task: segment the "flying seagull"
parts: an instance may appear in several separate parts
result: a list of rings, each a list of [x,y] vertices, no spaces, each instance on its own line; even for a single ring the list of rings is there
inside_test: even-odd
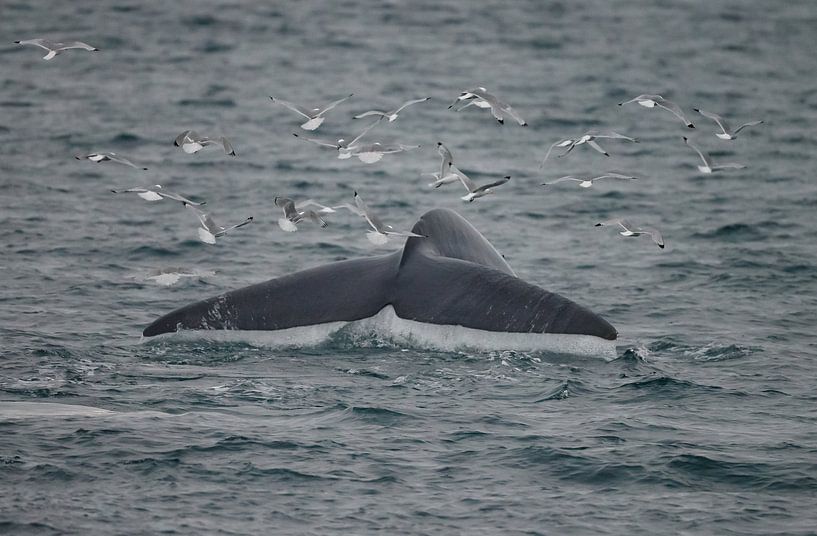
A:
[[[352,118],[359,119],[370,116],[378,116],[380,119],[387,118],[389,122],[395,121],[402,110],[411,105],[427,101],[431,98],[429,97],[424,98],[409,100],[396,109],[388,111],[371,110],[357,115]]]
[[[673,102],[669,101],[658,95],[644,94],[629,100],[619,103],[619,106],[630,103],[635,102],[647,108],[652,108],[657,107],[662,108],[670,112],[682,121],[688,128],[695,128],[693,124],[685,117],[683,112],[679,106]]]
[[[310,199],[296,203],[292,199],[283,197],[275,197],[274,200],[275,205],[283,209],[284,217],[278,219],[279,227],[283,230],[289,232],[293,232],[297,231],[297,224],[306,218],[310,219],[322,228],[327,227],[327,222],[320,217],[319,213],[333,213],[335,210],[315,202]],[[303,210],[308,206],[314,206],[319,208],[319,211],[311,210]]]
[[[348,141],[342,138],[337,140],[337,142],[330,142],[293,133],[293,136],[318,145],[335,149],[338,151],[338,159],[347,159],[352,156],[352,152],[362,137],[369,132],[372,128],[378,124],[380,120],[377,120],[368,126],[352,140]]]
[[[601,131],[593,129],[588,131],[576,138],[567,138],[553,143],[548,150],[540,166],[540,169],[545,163],[555,147],[568,147],[564,153],[558,155],[558,157],[564,157],[573,150],[576,146],[586,144],[598,152],[609,157],[609,153],[600,146],[595,140],[598,139],[620,139],[632,142],[637,143],[639,139],[631,137],[612,131]]]
[[[21,40],[15,41],[16,44],[25,45],[31,45],[41,47],[49,52],[42,58],[45,60],[50,60],[59,54],[66,50],[73,49],[80,49],[90,51],[99,51],[99,49],[91,46],[86,43],[80,41],[64,42],[56,42],[46,39],[37,38],[39,39]]]
[[[382,245],[388,242],[390,236],[420,237],[425,239],[425,236],[410,232],[400,232],[394,231],[392,226],[384,224],[382,220],[375,214],[370,211],[365,203],[356,191],[354,193],[355,206],[347,203],[332,207],[333,209],[344,208],[364,218],[372,230],[366,233],[369,241],[376,245]]]
[[[647,227],[643,228],[639,227],[635,227],[626,220],[622,219],[613,219],[595,224],[595,226],[616,226],[620,227],[619,234],[626,237],[634,236],[649,235],[656,244],[662,249],[665,247],[662,235],[657,229]]]
[[[527,122],[519,116],[511,106],[500,100],[494,95],[490,93],[483,87],[478,87],[473,89],[462,91],[455,101],[449,107],[449,109],[461,101],[469,101],[465,105],[456,110],[459,111],[469,106],[474,105],[481,108],[490,108],[491,113],[499,123],[504,124],[504,119],[506,115],[512,118],[521,126],[527,126]]]
[[[138,166],[128,159],[113,152],[104,152],[100,153],[91,153],[84,155],[74,155],[77,160],[86,159],[96,163],[107,162],[116,162],[137,169],[148,170],[148,168]]]
[[[721,131],[715,134],[718,138],[726,140],[734,140],[739,132],[746,127],[753,126],[763,123],[762,120],[753,121],[745,123],[733,130],[722,116],[709,112],[704,111],[694,107],[693,110],[712,120],[717,124]]]
[[[270,96],[271,100],[299,114],[308,120],[299,126],[303,129],[310,131],[316,130],[325,120],[324,114],[353,96],[353,93],[349,95],[333,102],[322,108],[318,108],[308,109],[299,105]]]
[[[440,171],[424,173],[424,175],[430,175],[435,177],[436,181],[428,185],[431,187],[438,188],[444,184],[455,182],[459,180],[458,176],[453,176],[450,172],[450,168],[453,164],[453,157],[451,151],[441,142],[437,142],[437,151],[441,158]]]
[[[212,137],[202,136],[194,130],[186,130],[177,136],[174,141],[174,145],[182,148],[183,151],[188,154],[194,154],[201,150],[206,146],[221,144],[228,155],[232,156],[236,156],[234,149],[226,137],[210,138]]]
[[[605,179],[637,180],[638,177],[628,175],[613,171],[609,171],[594,177],[576,177],[571,175],[558,178],[551,182],[547,183],[542,183],[543,186],[547,186],[557,184],[557,183],[569,181],[578,182],[580,187],[585,188],[590,188],[595,181]]]
[[[356,145],[342,149],[339,158],[343,157],[355,156],[361,161],[368,164],[380,161],[385,154],[393,154],[407,151],[419,148],[419,145],[389,144],[382,144],[376,141],[375,143]]]
[[[706,174],[710,174],[716,171],[727,169],[743,169],[747,167],[741,164],[733,163],[729,163],[717,165],[713,165],[712,158],[708,153],[704,153],[699,147],[686,137],[683,137],[684,142],[697,153],[705,164],[697,166],[699,171]]]
[[[230,231],[248,224],[253,221],[253,216],[249,217],[241,223],[226,228],[216,224],[210,215],[194,207],[187,205],[191,207],[195,212],[202,226],[198,228],[198,236],[201,241],[208,244],[215,244],[217,238],[223,236]]]
[[[206,205],[206,201],[199,202],[195,202],[175,192],[164,190],[162,186],[157,184],[150,187],[135,187],[124,189],[113,189],[110,191],[116,194],[125,193],[136,193],[139,197],[148,201],[160,201],[166,198],[180,202],[185,205],[196,206]]]

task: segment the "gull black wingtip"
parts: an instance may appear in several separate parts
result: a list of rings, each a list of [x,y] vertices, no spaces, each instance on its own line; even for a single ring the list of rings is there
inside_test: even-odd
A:
[[[659,244],[659,248],[664,249],[665,247],[665,245],[663,244]]]
[[[593,226],[602,226],[602,223],[597,223]]]
[[[700,109],[696,108],[693,108],[694,111],[700,113]]]
[[[142,170],[148,170],[148,168],[147,167],[143,167]]]
[[[22,42],[18,40],[13,42],[16,44],[20,44]]]
[[[695,128],[694,124],[690,123],[686,126],[689,128],[695,129],[693,128]]]

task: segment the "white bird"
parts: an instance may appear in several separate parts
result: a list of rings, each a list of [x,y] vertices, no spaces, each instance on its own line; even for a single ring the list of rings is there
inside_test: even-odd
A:
[[[357,115],[352,118],[358,119],[370,116],[378,116],[380,119],[387,118],[389,122],[395,121],[402,110],[411,105],[427,101],[431,98],[426,96],[425,98],[415,99],[407,101],[396,109],[389,111],[372,110]]]
[[[453,158],[452,154],[448,148],[439,141],[437,144],[437,152],[441,157],[440,172],[428,172],[423,174],[435,177],[436,181],[429,184],[430,187],[438,188],[444,184],[458,181],[459,177],[453,176],[450,172],[450,168],[453,164]]]
[[[160,285],[166,286],[170,286],[178,282],[183,277],[202,277],[215,275],[215,271],[201,271],[184,268],[175,267],[173,268],[165,268],[152,271],[143,278],[146,280],[151,280]]]
[[[199,202],[195,202],[175,192],[164,190],[162,186],[157,184],[150,187],[136,187],[125,189],[113,189],[110,191],[116,194],[125,193],[136,193],[139,197],[148,201],[160,201],[166,198],[180,202],[185,205],[198,206],[206,205],[206,201]]]
[[[547,183],[543,183],[540,185],[547,186],[557,184],[557,183],[569,181],[578,182],[580,187],[585,188],[590,188],[593,184],[593,182],[604,179],[613,178],[611,179],[632,180],[637,180],[638,177],[623,174],[613,171],[608,171],[601,175],[593,177],[576,177],[571,175],[558,178],[551,182]]]
[[[196,153],[206,146],[220,144],[224,147],[225,153],[231,156],[236,156],[234,149],[226,137],[210,138],[212,137],[202,136],[193,130],[186,130],[177,136],[174,141],[174,145],[182,148],[185,153],[190,154]]]
[[[45,39],[32,39],[28,40],[23,40],[15,41],[16,44],[25,45],[31,45],[41,47],[49,52],[42,58],[45,60],[50,60],[65,50],[74,49],[80,49],[90,51],[99,51],[99,49],[91,46],[86,43],[80,41],[64,42],[56,42]]]
[[[333,102],[322,108],[317,108],[309,109],[293,103],[270,96],[271,100],[305,117],[307,121],[299,126],[303,129],[310,131],[316,130],[325,120],[324,114],[354,95],[349,93],[349,95]]]
[[[482,108],[490,108],[492,114],[499,123],[503,124],[506,115],[512,118],[521,126],[527,126],[527,122],[519,116],[511,106],[500,100],[494,95],[490,93],[483,87],[479,87],[469,90],[463,91],[449,107],[449,109],[459,102],[464,101],[470,101],[456,111],[460,111],[465,108],[472,105]]]
[[[670,112],[682,121],[688,128],[695,128],[693,124],[687,119],[679,106],[673,102],[669,101],[658,95],[644,94],[629,100],[619,103],[619,106],[630,103],[635,102],[642,106],[649,108],[660,107]]]
[[[353,139],[347,142],[346,140],[342,138],[337,140],[337,142],[330,142],[293,133],[293,136],[318,145],[332,148],[338,151],[338,159],[349,159],[352,155],[352,149],[354,149],[362,137],[370,131],[375,126],[379,123],[379,119],[368,126],[359,134]]]
[[[378,142],[373,143],[353,145],[342,149],[339,158],[343,155],[355,156],[361,161],[368,164],[380,161],[385,154],[393,154],[407,151],[419,148],[419,145],[389,144],[385,145]]]
[[[202,226],[198,228],[198,236],[201,241],[208,244],[215,244],[217,238],[222,236],[232,230],[248,224],[253,221],[253,216],[249,217],[241,223],[226,228],[216,224],[210,215],[190,205],[185,205],[191,207],[195,212]]]
[[[712,120],[717,124],[721,131],[715,134],[718,138],[726,140],[734,140],[739,132],[746,127],[758,125],[764,122],[761,120],[753,121],[745,123],[733,130],[722,116],[695,108],[693,110]]]
[[[595,226],[618,226],[622,229],[618,233],[626,237],[634,236],[649,235],[656,244],[662,249],[665,247],[662,235],[657,229],[646,227],[644,228],[632,226],[627,220],[621,219],[612,219],[595,224]]]
[[[128,159],[113,152],[104,152],[102,153],[91,153],[84,155],[75,155],[76,160],[86,159],[96,163],[107,162],[116,162],[137,169],[148,170],[148,168],[138,166]]]
[[[344,208],[364,218],[372,229],[372,231],[367,232],[367,239],[372,243],[376,245],[382,245],[388,242],[390,236],[418,237],[423,238],[426,236],[410,232],[400,232],[394,231],[392,226],[384,224],[382,220],[375,214],[370,211],[367,206],[355,190],[354,194],[355,206],[347,203],[332,207],[334,209]]]
[[[274,200],[275,205],[283,209],[284,217],[278,219],[279,227],[283,230],[289,232],[293,232],[297,231],[297,224],[306,218],[310,219],[322,228],[327,227],[327,222],[320,217],[319,213],[334,213],[334,209],[317,203],[310,199],[296,203],[292,199],[283,197],[275,197]],[[303,210],[308,206],[314,206],[319,208],[319,211],[311,210]]]
[[[472,202],[476,199],[495,192],[493,189],[508,182],[511,178],[510,176],[506,176],[499,180],[491,183],[480,186],[476,186],[472,180],[455,166],[452,164],[450,175],[456,176],[461,182],[468,192],[465,196],[461,197],[462,201]]]
[[[686,137],[683,137],[684,142],[697,153],[705,164],[697,166],[698,170],[706,174],[710,174],[716,171],[727,169],[743,169],[747,167],[741,164],[733,163],[729,163],[717,165],[713,164],[711,156],[707,153],[705,153],[696,145]]]
[[[632,142],[638,143],[639,139],[631,137],[612,131],[601,131],[593,129],[588,131],[576,138],[567,138],[553,143],[548,150],[540,166],[540,168],[544,165],[552,151],[556,147],[567,147],[568,149],[557,157],[564,157],[573,150],[576,146],[586,144],[598,152],[609,157],[609,153],[600,146],[595,140],[598,139],[621,139]]]

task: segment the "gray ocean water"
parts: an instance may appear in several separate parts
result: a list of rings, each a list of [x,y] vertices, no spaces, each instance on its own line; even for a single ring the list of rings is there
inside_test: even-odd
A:
[[[0,278],[0,533],[26,534],[814,534],[817,523],[817,416],[815,409],[817,282],[816,233],[817,3],[748,1],[308,2],[4,2],[0,11]],[[337,215],[324,231],[308,225],[292,235],[278,229],[274,194],[348,203],[355,188],[396,227],[408,228],[431,207],[451,207],[466,217],[502,252],[521,278],[580,302],[609,320],[620,332],[615,361],[545,354],[420,351],[377,336],[333,339],[313,349],[287,350],[247,345],[171,341],[139,345],[140,331],[156,317],[198,299],[323,263],[396,250],[369,245],[360,219]],[[331,112],[315,136],[348,137],[363,128],[351,115],[418,97],[433,97],[372,132],[372,138],[423,146],[369,166],[296,139],[299,117],[271,103],[269,95],[316,106],[354,92],[354,97]],[[197,241],[195,216],[178,204],[111,195],[110,189],[155,183],[204,200],[218,222],[256,221],[210,246]],[[430,190],[420,173],[438,169],[437,140],[450,147],[459,166],[480,181],[508,174],[514,178],[493,195],[465,205],[457,188]],[[740,121],[765,120],[730,142],[716,139],[714,124],[696,114],[694,132],[666,112],[616,104],[641,93],[660,93],[689,111],[696,106]],[[537,169],[550,143],[590,128],[612,128],[641,139],[639,144],[608,142],[609,159],[584,147]],[[446,110],[460,90],[483,85],[513,105],[531,126],[498,125],[484,109]],[[588,190],[569,185],[543,189],[538,183],[566,174],[621,169],[644,178],[636,183],[600,183]],[[626,239],[593,223],[620,215],[661,228],[668,246],[662,252],[647,239]],[[237,158],[212,148],[190,156],[172,146],[173,137],[186,128],[231,138]],[[41,50],[11,43],[35,37],[82,39],[101,52],[69,51],[46,63]],[[682,135],[689,135],[717,159],[742,162],[748,168],[703,177]],[[151,270],[175,266],[215,272],[167,288],[143,279]],[[73,159],[83,151],[117,151],[150,168],[147,172]],[[70,414],[78,405],[106,410],[93,415]]]

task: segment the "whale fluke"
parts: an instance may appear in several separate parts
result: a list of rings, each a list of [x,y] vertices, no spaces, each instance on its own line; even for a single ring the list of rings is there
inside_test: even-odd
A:
[[[600,316],[561,296],[519,279],[505,260],[475,228],[456,212],[446,209],[435,209],[422,216],[411,231],[425,238],[409,238],[401,251],[379,256],[341,261],[309,269],[229,292],[185,306],[161,317],[144,329],[143,336],[149,337],[181,330],[260,330],[269,331],[334,322],[350,322],[370,318],[391,305],[397,318],[427,324],[456,326],[489,332],[536,334],[586,335],[612,341],[618,336],[615,328]]]

